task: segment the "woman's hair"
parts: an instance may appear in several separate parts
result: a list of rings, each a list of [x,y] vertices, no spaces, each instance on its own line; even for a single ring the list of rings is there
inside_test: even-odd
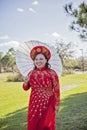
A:
[[[46,68],[51,68],[51,66],[48,62],[48,60],[46,56],[47,55],[45,55],[41,53],[37,53],[34,58],[35,61],[35,59],[38,54],[42,54],[46,59],[47,61],[45,65]],[[34,66],[34,70],[35,69],[38,67]]]

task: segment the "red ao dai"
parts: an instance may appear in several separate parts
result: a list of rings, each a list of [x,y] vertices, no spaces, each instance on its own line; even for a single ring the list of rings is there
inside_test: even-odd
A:
[[[45,67],[41,69],[38,69],[38,68],[34,70],[30,73],[29,72],[29,77],[30,79],[26,86],[23,83],[23,88],[24,90],[28,90],[31,86],[31,91],[29,104],[28,111],[28,130],[56,130],[55,123],[55,113],[56,115],[55,109],[55,105],[59,107],[60,105],[60,93],[59,80],[57,75],[55,71],[51,69]]]

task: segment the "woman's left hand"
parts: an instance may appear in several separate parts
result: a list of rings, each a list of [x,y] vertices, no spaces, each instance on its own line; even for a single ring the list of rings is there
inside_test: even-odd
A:
[[[59,109],[59,106],[55,106],[55,109],[58,113]]]

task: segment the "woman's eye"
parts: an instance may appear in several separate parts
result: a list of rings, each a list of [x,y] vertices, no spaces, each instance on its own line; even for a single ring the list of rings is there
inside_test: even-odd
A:
[[[41,59],[35,59],[36,61],[43,60],[43,58],[39,58]]]

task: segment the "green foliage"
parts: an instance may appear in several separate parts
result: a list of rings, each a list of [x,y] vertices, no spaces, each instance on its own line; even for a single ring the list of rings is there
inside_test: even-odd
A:
[[[11,57],[15,57],[15,53],[16,53],[14,49],[15,48],[10,48],[7,53],[11,55],[13,56]]]
[[[7,77],[7,81],[10,82],[22,82],[23,80],[23,78],[21,74],[19,73],[15,75],[13,74],[14,75],[10,75]]]
[[[2,61],[1,63],[3,56],[3,52],[0,52],[0,74],[2,71]]]
[[[74,73],[72,69],[70,68],[63,68],[62,76],[69,74],[73,74]]]
[[[9,71],[13,71],[14,69],[15,63],[16,65],[15,58],[15,52],[13,48],[10,48],[6,54],[2,57],[1,52],[0,55],[0,59],[1,67],[2,67],[4,71],[8,72]]]
[[[73,17],[74,20],[72,22],[70,27],[71,29],[77,31],[75,32],[79,32],[80,37],[85,40],[87,40],[87,4],[84,2],[80,3],[80,4],[77,9],[74,9],[72,5],[72,3],[68,4],[66,4],[64,8],[65,8],[66,13],[70,15],[72,17]]]
[[[65,61],[64,59],[63,66],[63,70],[62,75],[71,74],[73,74],[75,69],[78,68],[79,68],[78,61],[79,60],[71,59],[66,59]]]
[[[0,52],[0,60],[1,60],[3,56],[3,52]]]

